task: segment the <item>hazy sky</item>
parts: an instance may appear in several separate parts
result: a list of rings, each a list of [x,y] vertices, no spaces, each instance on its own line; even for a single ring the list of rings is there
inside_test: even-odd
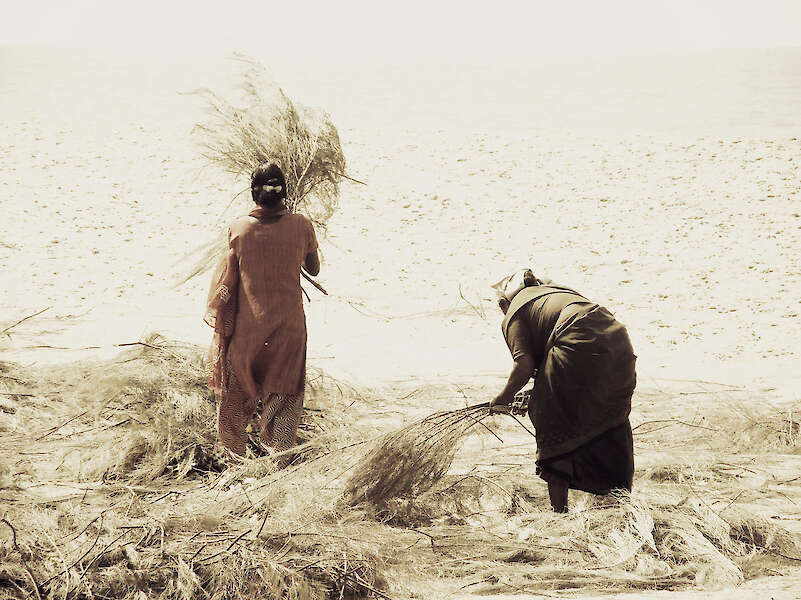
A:
[[[272,61],[415,61],[428,58],[446,60],[499,60],[539,56],[618,54],[641,50],[652,51],[703,48],[801,46],[801,0],[581,0],[519,1],[489,0],[485,2],[421,0],[392,1],[331,0],[322,2],[221,0],[132,0],[1,0],[0,43],[25,43],[88,48],[116,53],[181,57],[222,55],[236,49]]]

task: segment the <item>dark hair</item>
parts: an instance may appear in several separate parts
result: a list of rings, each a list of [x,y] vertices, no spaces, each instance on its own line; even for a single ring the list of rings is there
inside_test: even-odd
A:
[[[531,270],[532,269],[527,269],[523,276],[524,284],[527,287],[541,285],[541,283]]]
[[[264,163],[255,168],[251,175],[251,190],[253,201],[260,205],[275,205],[279,204],[281,200],[285,199],[287,194],[285,178],[280,168],[274,163],[268,164]],[[281,186],[281,191],[266,191],[261,189],[261,185],[266,185]]]

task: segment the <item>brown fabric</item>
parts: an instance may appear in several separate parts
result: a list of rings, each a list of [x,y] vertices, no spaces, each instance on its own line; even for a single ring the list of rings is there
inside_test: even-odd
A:
[[[529,408],[529,415],[536,430],[538,460],[543,460],[571,452],[612,428],[627,422],[631,407],[631,398],[636,385],[635,357],[626,328],[614,319],[609,311],[596,304],[582,308],[558,323],[546,348],[545,356],[539,367],[534,389],[534,396]]]
[[[260,437],[263,444],[272,451],[276,453],[282,453],[296,445],[297,431],[301,421],[303,408],[303,395],[292,395],[270,394],[263,401],[263,406],[260,417]],[[281,468],[289,463],[292,457],[288,454],[284,454],[275,458]]]
[[[268,394],[262,401],[262,408],[258,417],[260,424],[260,438],[263,445],[274,452],[279,453],[290,449],[296,442],[296,433],[302,417],[303,395]],[[217,426],[220,440],[224,447],[233,455],[244,456],[247,448],[247,427],[253,417],[258,403],[252,401],[237,380],[235,375],[231,375],[229,383],[228,393],[220,397],[218,404]],[[276,458],[280,466],[284,466],[291,459],[287,454]]]
[[[271,393],[297,395],[302,393],[305,375],[306,329],[300,282],[300,270],[306,255],[316,250],[317,244],[312,224],[305,217],[295,214],[286,214],[274,223],[263,223],[253,219],[241,219],[231,225],[229,243],[238,260],[239,282],[236,298],[237,307],[234,331],[228,347],[228,357],[233,371],[250,398],[259,398]]]
[[[592,304],[584,298],[576,294],[560,291],[541,296],[524,304],[519,309],[507,325],[505,338],[513,359],[517,360],[524,355],[530,356],[535,366],[540,364],[544,357],[547,345],[557,324],[579,311],[584,310]]]
[[[288,213],[286,206],[282,203],[281,203],[274,207],[260,206],[252,210],[248,215],[257,219],[261,219],[283,215]]]
[[[239,219],[232,224],[229,231],[229,252],[220,262],[213,277],[204,321],[214,328],[214,339],[209,353],[210,386],[218,396],[220,407],[220,436],[226,446],[237,454],[244,452],[239,432],[244,430],[260,399],[268,399],[271,394],[299,398],[301,408],[305,378],[306,330],[300,283],[300,270],[306,255],[318,249],[312,222],[300,215],[287,213],[283,206],[272,209],[255,209],[256,216]],[[261,221],[267,216],[278,220]],[[276,415],[283,415],[282,410],[275,409]]]
[[[247,441],[246,429],[254,415],[258,403],[251,400],[238,382],[235,376],[231,376],[228,369],[228,383],[225,394],[218,396],[217,413],[217,430],[220,441],[227,450],[234,455],[242,456],[246,455]]]
[[[230,377],[227,353],[229,343],[234,331],[237,305],[236,301],[239,281],[238,261],[235,253],[229,250],[226,256],[222,258],[214,272],[207,302],[207,309],[203,320],[214,329],[214,334],[208,357],[209,373],[209,384],[214,393],[220,396],[227,395]]]
[[[590,302],[576,291],[569,288],[551,283],[533,286],[529,286],[524,288],[515,294],[503,319],[501,327],[504,337],[506,337],[509,324],[521,308],[533,301],[551,294],[562,293],[566,293],[576,295],[576,301]]]
[[[631,490],[634,470],[632,426],[627,421],[608,430],[570,453],[537,462],[537,473],[547,482],[558,480],[565,481],[569,488],[596,494],[606,494],[615,489]]]

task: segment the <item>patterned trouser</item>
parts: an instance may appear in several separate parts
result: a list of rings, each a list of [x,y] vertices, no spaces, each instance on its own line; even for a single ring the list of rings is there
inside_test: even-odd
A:
[[[262,398],[262,410],[259,416],[261,441],[268,449],[278,453],[288,450],[295,445],[297,430],[301,420],[303,404],[303,395],[288,395],[271,393]],[[254,415],[252,410],[247,410],[253,404],[231,372],[229,388],[229,393],[218,401],[218,434],[221,442],[233,455],[245,456],[247,443],[246,429]],[[280,466],[286,465],[290,458],[287,454],[276,458]]]

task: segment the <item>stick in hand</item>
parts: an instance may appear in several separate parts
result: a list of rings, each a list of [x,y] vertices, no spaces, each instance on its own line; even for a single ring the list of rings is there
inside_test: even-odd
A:
[[[316,288],[325,295],[328,295],[328,293],[322,285],[317,282],[301,267],[301,275],[308,281]]]

